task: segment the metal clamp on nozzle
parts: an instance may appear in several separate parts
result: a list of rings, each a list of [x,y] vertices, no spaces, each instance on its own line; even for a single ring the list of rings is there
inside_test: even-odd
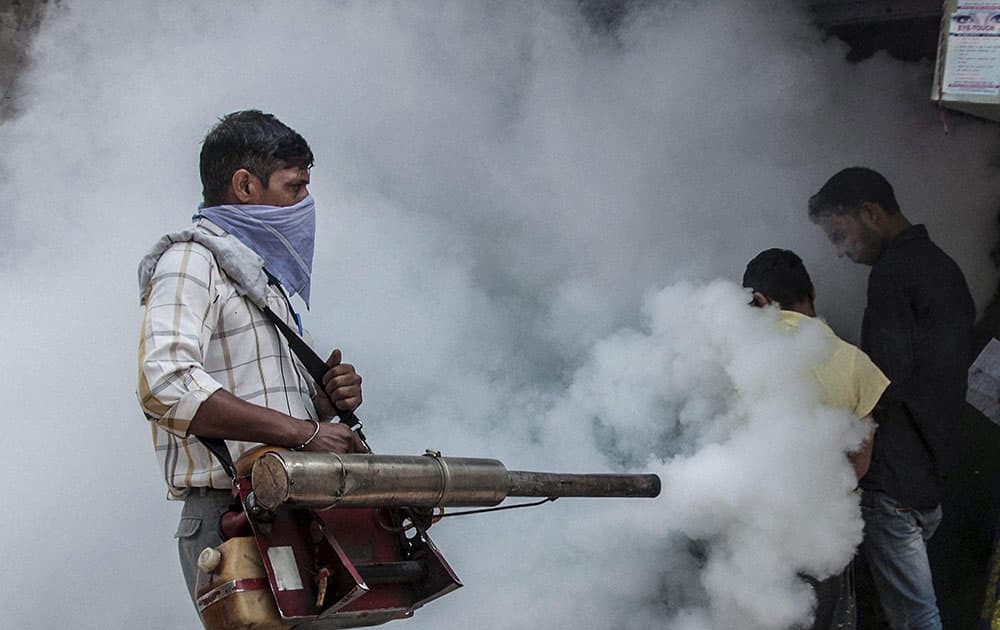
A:
[[[429,449],[425,449],[425,456],[430,457],[436,461],[440,468],[442,476],[442,485],[440,495],[436,507],[443,511],[449,491],[451,478],[449,466],[446,461],[442,456],[440,451]]]

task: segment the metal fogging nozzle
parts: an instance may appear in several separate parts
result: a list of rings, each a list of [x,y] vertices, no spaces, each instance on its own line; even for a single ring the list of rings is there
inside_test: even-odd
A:
[[[273,509],[285,503],[311,507],[468,507],[497,505],[509,496],[534,497],[656,497],[660,491],[660,478],[652,474],[567,474],[525,471],[508,471],[500,461],[492,459],[442,457],[436,453],[420,456],[357,454],[330,454],[299,452],[270,452],[255,461],[252,472],[252,485],[258,502],[264,508]]]

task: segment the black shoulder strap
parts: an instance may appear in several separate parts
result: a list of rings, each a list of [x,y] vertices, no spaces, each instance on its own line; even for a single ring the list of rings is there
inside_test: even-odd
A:
[[[263,312],[286,338],[292,351],[299,359],[315,382],[322,388],[322,379],[328,369],[325,362],[305,342],[297,333],[276,314],[269,307],[265,306]]]
[[[296,332],[268,307],[264,306],[262,310],[286,338],[292,351],[299,359],[315,382],[316,386],[319,390],[323,390],[323,377],[328,369],[325,362]],[[362,431],[362,423],[353,412],[339,412],[340,422],[347,424],[357,433],[362,442],[368,443]]]
[[[323,390],[323,378],[328,368],[322,358],[289,326],[275,313],[266,305],[261,309],[288,341],[291,350],[301,362],[315,382],[317,389]],[[223,439],[198,438],[219,461],[224,471],[231,477],[235,477],[235,467],[230,453]],[[362,431],[362,423],[353,412],[339,412],[340,422],[347,424],[355,431],[362,442],[367,446],[367,441]],[[265,270],[272,284],[277,284],[276,279]]]
[[[328,369],[325,361],[283,320],[266,305],[261,309],[288,341],[291,350],[301,362],[313,379],[318,390],[324,390],[323,378]],[[366,438],[362,430],[363,425],[360,419],[352,412],[338,412],[339,421],[349,425],[357,434],[359,438],[370,451]],[[284,298],[290,312],[294,312],[290,301],[277,278],[264,268],[264,272],[268,278],[269,284],[274,285]]]
[[[218,460],[223,469],[229,477],[235,478],[235,467],[229,450],[224,440],[216,438],[206,438],[198,437],[202,443]]]

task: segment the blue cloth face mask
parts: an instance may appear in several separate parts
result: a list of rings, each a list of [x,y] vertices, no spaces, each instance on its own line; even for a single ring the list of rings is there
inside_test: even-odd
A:
[[[303,200],[291,206],[243,205],[224,205],[201,208],[192,219],[207,218],[231,234],[263,258],[265,267],[291,295],[298,293],[309,307],[311,275],[315,240],[315,212],[314,201],[311,195],[307,195]]]

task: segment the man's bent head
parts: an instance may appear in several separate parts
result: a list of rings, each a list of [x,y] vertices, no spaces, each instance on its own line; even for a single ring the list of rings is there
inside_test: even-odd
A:
[[[303,137],[272,115],[255,110],[244,110],[225,115],[205,137],[200,156],[200,171],[203,188],[203,199],[206,207],[231,203],[249,203],[284,206],[296,203],[306,196],[313,156],[312,151]]]
[[[822,227],[830,241],[836,246],[838,255],[846,256],[856,263],[871,265],[878,259],[886,242],[897,232],[900,221],[904,221],[892,187],[884,177],[875,171],[864,167],[852,167],[843,170],[831,177],[818,192],[809,199],[808,205],[810,219]]]
[[[761,252],[748,263],[743,277],[742,286],[753,291],[753,305],[762,306],[776,302],[782,309],[796,311],[811,316],[815,316],[814,303],[815,294],[813,284],[801,258],[790,250],[773,248]]]

